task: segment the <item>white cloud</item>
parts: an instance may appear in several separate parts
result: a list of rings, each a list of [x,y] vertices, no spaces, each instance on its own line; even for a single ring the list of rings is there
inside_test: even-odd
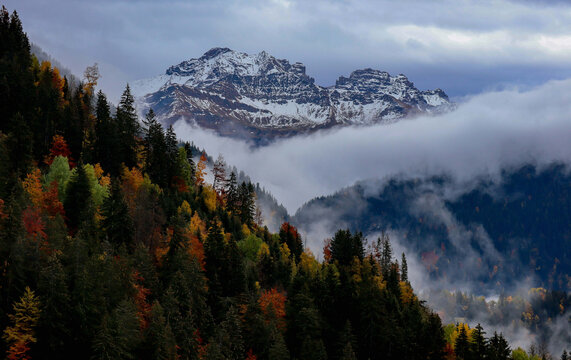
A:
[[[567,101],[571,89],[571,80],[551,82],[526,92],[521,92],[516,89],[474,96],[459,106],[456,111],[436,117],[421,117],[405,120],[392,124],[369,127],[345,128],[334,131],[318,133],[310,137],[300,137],[279,141],[270,146],[253,149],[238,141],[217,137],[213,133],[192,128],[183,121],[177,122],[175,128],[179,137],[193,141],[213,154],[222,153],[229,163],[243,170],[270,190],[292,213],[305,202],[316,196],[330,194],[359,180],[384,177],[397,174],[420,175],[450,173],[460,181],[467,181],[480,174],[498,174],[503,166],[515,166],[524,161],[532,161],[542,164],[557,160],[569,163],[571,159],[571,144],[568,139],[571,132],[571,102]]]

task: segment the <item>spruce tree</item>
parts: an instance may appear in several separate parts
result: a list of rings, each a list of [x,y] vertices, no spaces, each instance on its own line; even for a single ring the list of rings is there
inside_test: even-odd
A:
[[[458,337],[456,338],[455,347],[455,352],[457,360],[464,360],[469,359],[470,353],[470,346],[467,335],[465,330],[465,326],[460,323]]]
[[[66,191],[66,197],[64,203],[64,207],[69,227],[73,231],[77,230],[80,223],[87,215],[88,206],[91,200],[91,195],[89,179],[84,168],[83,164],[79,164],[76,168],[75,172],[71,177],[68,183]]]
[[[178,144],[177,140],[176,135],[171,124],[167,129],[165,136],[165,152],[163,161],[165,161],[167,165],[167,177],[165,186],[169,186],[172,182],[174,177],[180,177],[180,170],[178,167],[177,156],[178,158]]]
[[[236,214],[238,202],[238,194],[237,181],[235,172],[231,172],[230,176],[225,188],[227,203],[227,210],[235,214]]]
[[[121,147],[121,160],[129,168],[137,165],[137,157],[136,153],[137,145],[137,137],[139,134],[139,124],[138,124],[136,111],[134,107],[134,99],[131,93],[128,83],[121,97],[117,110],[116,117]]]
[[[101,225],[106,235],[107,240],[117,249],[123,244],[130,250],[134,250],[133,241],[133,224],[129,212],[128,207],[124,199],[122,191],[118,180],[114,179],[112,182],[111,194],[104,200],[102,207],[102,214],[103,218]]]
[[[472,334],[472,338],[471,347],[474,360],[475,359],[486,359],[488,351],[487,346],[487,341],[484,336],[485,334],[481,325],[479,323],[474,329]]]
[[[408,282],[408,267],[405,254],[404,255],[404,251],[402,254],[401,265],[401,281],[406,282]]]
[[[507,360],[511,353],[511,351],[507,342],[501,333],[498,336],[497,332],[494,332],[494,336],[489,340],[488,351],[488,359],[493,360]]]
[[[177,359],[177,351],[176,341],[170,325],[165,316],[163,308],[158,301],[155,301],[152,306],[149,325],[145,332],[145,343],[143,347],[143,351],[138,358],[152,360],[173,360]]]
[[[338,261],[340,265],[345,266],[350,265],[356,256],[361,261],[364,257],[364,242],[362,233],[358,232],[353,235],[348,228],[347,230],[338,230],[333,238],[331,242],[331,257],[333,261]]]
[[[168,168],[170,164],[165,156],[167,149],[167,145],[163,128],[161,124],[156,119],[155,113],[150,109],[145,118],[144,123],[146,127],[145,132],[144,144],[145,154],[145,160],[144,169],[149,175],[152,182],[164,188],[168,185]]]
[[[95,134],[95,143],[94,147],[95,157],[95,161],[100,163],[103,169],[107,171],[113,176],[119,176],[121,168],[121,158],[120,149],[121,143],[119,137],[117,125],[115,121],[110,114],[110,108],[105,95],[100,90],[97,95]]]

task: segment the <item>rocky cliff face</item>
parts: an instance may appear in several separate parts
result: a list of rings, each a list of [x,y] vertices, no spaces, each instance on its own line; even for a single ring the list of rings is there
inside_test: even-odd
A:
[[[443,112],[452,106],[446,94],[441,89],[420,91],[403,75],[391,76],[386,72],[370,69],[354,71],[348,78],[340,77],[334,86],[324,87],[316,85],[313,79],[306,74],[304,65],[300,63],[291,64],[286,60],[277,59],[263,51],[254,56],[224,48],[213,48],[199,58],[189,60],[168,68],[165,75],[135,82],[132,87],[138,99],[139,110],[143,113],[152,107],[162,121],[167,124],[183,119],[205,128],[213,129],[222,135],[251,138],[255,139],[261,137],[268,139],[278,136],[287,136],[303,132],[341,125],[364,125],[394,121],[413,114]]]

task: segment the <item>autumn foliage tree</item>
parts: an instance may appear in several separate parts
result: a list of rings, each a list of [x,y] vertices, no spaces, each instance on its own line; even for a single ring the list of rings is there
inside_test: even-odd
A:
[[[9,347],[7,353],[7,359],[13,360],[20,359],[31,359],[29,354],[30,346],[38,341],[35,336],[35,328],[38,322],[40,315],[40,301],[33,291],[28,287],[26,287],[22,296],[13,306],[13,312],[8,315],[11,325],[4,330],[3,337]]]
[[[61,156],[66,157],[70,163],[71,168],[75,165],[71,157],[71,151],[68,145],[63,136],[59,135],[54,135],[52,141],[52,145],[50,149],[49,155],[46,157],[45,162],[47,165],[51,165],[56,156]]]
[[[201,186],[204,185],[205,181],[206,171],[206,166],[207,160],[205,152],[203,152],[197,165],[195,177],[195,182],[197,186]]]
[[[261,309],[267,323],[275,320],[277,326],[281,331],[285,331],[285,319],[286,313],[285,308],[286,296],[275,288],[271,288],[270,290],[263,290],[260,296],[259,301],[259,305]]]

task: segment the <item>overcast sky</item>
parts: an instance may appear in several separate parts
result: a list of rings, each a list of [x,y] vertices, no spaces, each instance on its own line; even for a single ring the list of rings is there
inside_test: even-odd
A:
[[[199,56],[212,47],[222,46],[249,53],[257,53],[264,50],[279,58],[303,62],[307,67],[307,73],[321,85],[333,85],[336,78],[359,68],[369,67],[388,71],[392,74],[405,73],[421,90],[440,87],[454,97],[512,86],[534,86],[551,79],[571,78],[571,6],[568,1],[441,0],[437,1],[417,0],[384,1],[378,0],[195,0],[187,1],[165,0],[103,0],[91,1],[69,0],[3,0],[9,11],[17,10],[31,40],[78,75],[89,65],[98,62],[103,77],[99,85],[115,100],[127,82],[162,74],[168,66]]]

